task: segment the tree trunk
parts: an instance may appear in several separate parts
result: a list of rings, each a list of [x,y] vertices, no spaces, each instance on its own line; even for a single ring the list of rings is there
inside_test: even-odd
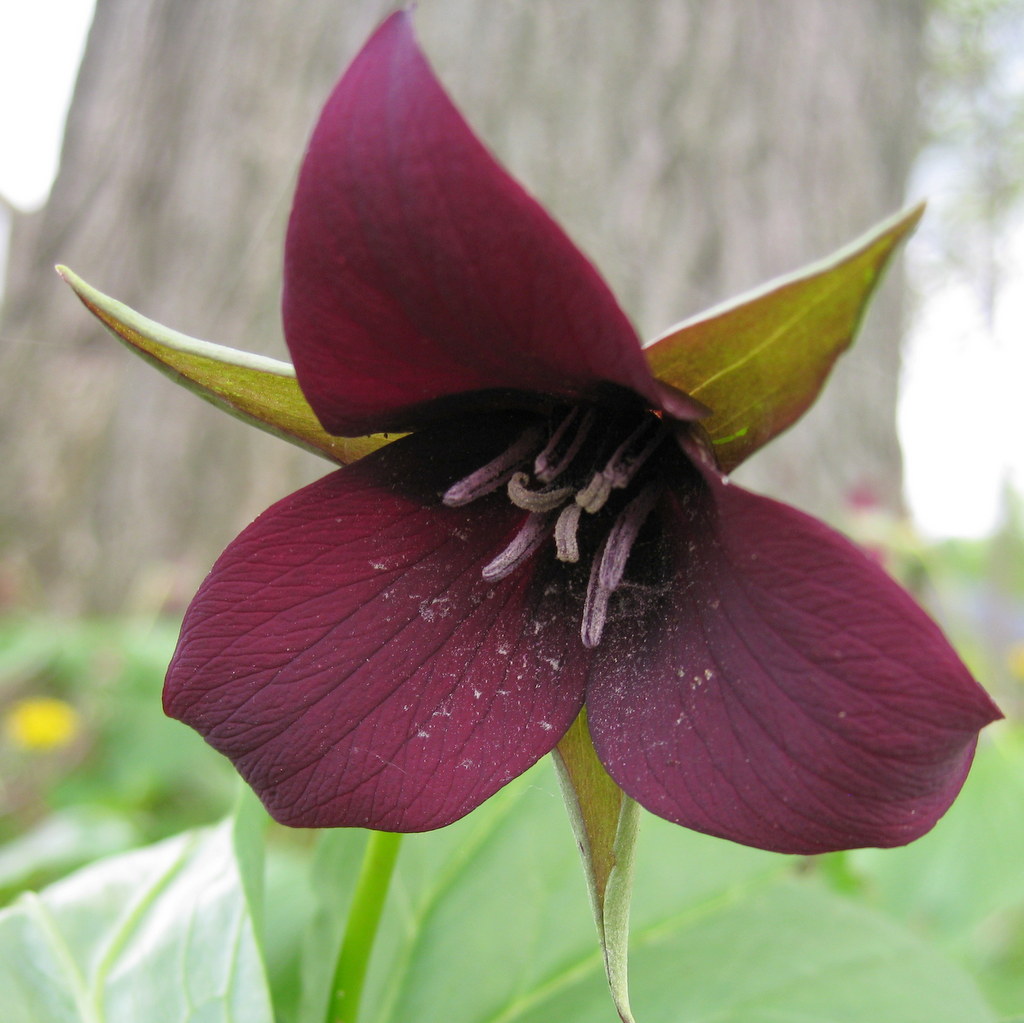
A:
[[[0,465],[0,537],[7,580],[19,580],[20,596],[71,611],[107,611],[184,597],[230,536],[267,503],[327,466],[214,412],[117,348],[52,277],[51,264],[65,261],[92,283],[171,327],[224,343],[282,356],[277,310],[281,240],[294,176],[311,123],[334,78],[391,4],[224,0],[100,0],[69,118],[59,177],[43,211],[17,220],[11,246],[0,359],[9,394],[0,413],[9,456]],[[714,302],[826,253],[902,204],[906,174],[917,145],[915,88],[920,65],[924,0],[617,0],[536,0],[532,3],[425,0],[417,15],[418,31],[435,67],[478,131],[596,261],[646,337]],[[850,488],[866,484],[888,505],[899,504],[900,462],[894,434],[901,290],[889,286],[855,352],[842,361],[826,397],[804,422],[756,459],[746,480],[823,514],[835,514]]]

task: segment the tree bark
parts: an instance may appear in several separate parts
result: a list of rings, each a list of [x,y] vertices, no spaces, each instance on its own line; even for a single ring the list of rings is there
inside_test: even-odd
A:
[[[0,468],[0,538],[5,575],[21,597],[70,611],[108,611],[185,598],[220,548],[255,512],[327,466],[210,410],[113,345],[52,276],[51,264],[65,261],[92,283],[171,327],[224,343],[283,356],[277,313],[280,253],[292,182],[308,132],[331,83],[391,4],[224,0],[100,0],[69,118],[59,177],[45,209],[16,223],[10,254],[0,364],[9,391],[0,415],[8,452]],[[716,301],[827,253],[902,204],[905,181],[918,141],[915,89],[921,64],[925,0],[619,0],[615,4],[580,0],[425,0],[416,15],[420,37],[437,71],[479,132],[597,263],[646,337]],[[836,515],[851,488],[868,485],[890,507],[900,502],[900,460],[894,432],[901,289],[889,286],[855,351],[843,359],[825,398],[805,421],[754,460],[745,480],[825,515]]]

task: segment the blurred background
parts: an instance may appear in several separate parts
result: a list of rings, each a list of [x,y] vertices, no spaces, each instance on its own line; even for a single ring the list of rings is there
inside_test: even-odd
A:
[[[646,338],[716,302],[829,253],[901,206],[928,197],[927,219],[879,294],[855,349],[842,359],[820,404],[740,475],[745,483],[824,516],[876,552],[938,617],[1011,718],[1019,722],[1024,686],[1024,1],[988,0],[420,0],[416,27],[433,65],[477,131],[597,263]],[[92,858],[217,816],[230,798],[232,775],[190,732],[159,717],[158,689],[183,606],[224,544],[267,504],[328,469],[326,464],[211,410],[112,343],[51,269],[65,262],[93,285],[173,328],[216,342],[286,358],[277,312],[283,230],[303,144],[331,83],[392,4],[379,0],[51,0],[0,6],[0,603],[0,893],[12,894]],[[966,814],[946,831],[950,861],[964,833],[992,855],[992,891],[952,909],[946,896],[907,897],[905,860],[860,857],[865,889],[964,958],[1001,1009],[1024,1013],[1024,884],[1019,859],[1024,771],[1018,727],[992,729]]]

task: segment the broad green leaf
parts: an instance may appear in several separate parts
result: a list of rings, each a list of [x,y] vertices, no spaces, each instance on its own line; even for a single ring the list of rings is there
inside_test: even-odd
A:
[[[261,944],[264,936],[264,887],[266,867],[265,856],[265,837],[271,820],[252,790],[239,779],[237,783],[237,797],[230,819],[231,825],[232,848],[236,867],[257,942]]]
[[[722,900],[719,904],[634,934],[633,989],[637,1018],[645,1023],[960,1023],[996,1023],[996,1017],[968,978],[913,934],[858,906],[809,884],[790,881]],[[583,976],[525,1008],[490,1023],[570,1023],[600,1021],[600,998]]]
[[[17,891],[57,877],[92,860],[131,848],[139,843],[138,829],[124,816],[100,805],[76,805],[54,813],[29,830],[0,846],[0,899]]]
[[[553,752],[553,760],[571,825],[579,848],[592,909],[602,949],[610,993],[623,1023],[634,1023],[628,995],[628,952],[629,914],[632,891],[634,859],[640,807],[622,791],[606,772],[593,747],[584,710]]]
[[[713,414],[700,424],[708,431],[720,463],[728,472],[799,418],[816,399],[836,358],[851,344],[871,296],[899,242],[911,232],[923,214],[923,204],[879,224],[865,236],[821,262],[723,304],[671,328],[645,349],[654,376],[692,395],[711,408]]]
[[[962,794],[932,832],[909,846],[891,850],[860,850],[850,854],[852,869],[860,877],[866,898],[892,916],[928,930],[945,950],[969,967],[994,1004],[1008,1014],[1024,1011],[1024,871],[1021,866],[1024,840],[1024,729],[1007,721],[986,732]]]
[[[233,849],[231,822],[216,828],[187,833],[150,847],[101,861],[36,894],[26,894],[0,913],[0,1002],[5,1023],[272,1023],[272,1011],[256,940]]]
[[[66,267],[58,266],[58,272],[92,313],[138,355],[176,382],[232,416],[342,465],[348,464],[379,448],[398,435],[375,435],[358,438],[341,438],[326,434],[299,388],[293,367],[288,363],[191,338],[155,322],[93,288]]]
[[[308,833],[275,825],[252,791],[239,777],[237,781],[239,792],[232,818],[235,856],[270,989],[275,1023],[294,1023],[301,1018],[299,1007],[307,944],[315,927],[311,922],[322,900],[330,899],[330,894],[321,890],[317,880],[310,877],[310,853]],[[311,1017],[322,1023],[321,1013]]]
[[[638,1023],[944,1023],[994,1023],[993,1015],[967,975],[900,927],[825,890],[813,876],[795,880],[797,860],[732,845],[647,817],[641,830],[634,889],[631,952],[631,1002]],[[406,838],[391,904],[360,1023],[608,1023],[614,1016],[579,874],[577,851],[545,768],[533,770],[460,823],[439,832]]]

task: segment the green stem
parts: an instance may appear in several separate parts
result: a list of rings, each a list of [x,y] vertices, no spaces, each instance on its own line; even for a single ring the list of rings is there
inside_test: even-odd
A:
[[[402,838],[401,834],[382,832],[372,832],[368,842],[347,922],[333,981],[328,1023],[357,1023],[359,1007],[370,957]]]

